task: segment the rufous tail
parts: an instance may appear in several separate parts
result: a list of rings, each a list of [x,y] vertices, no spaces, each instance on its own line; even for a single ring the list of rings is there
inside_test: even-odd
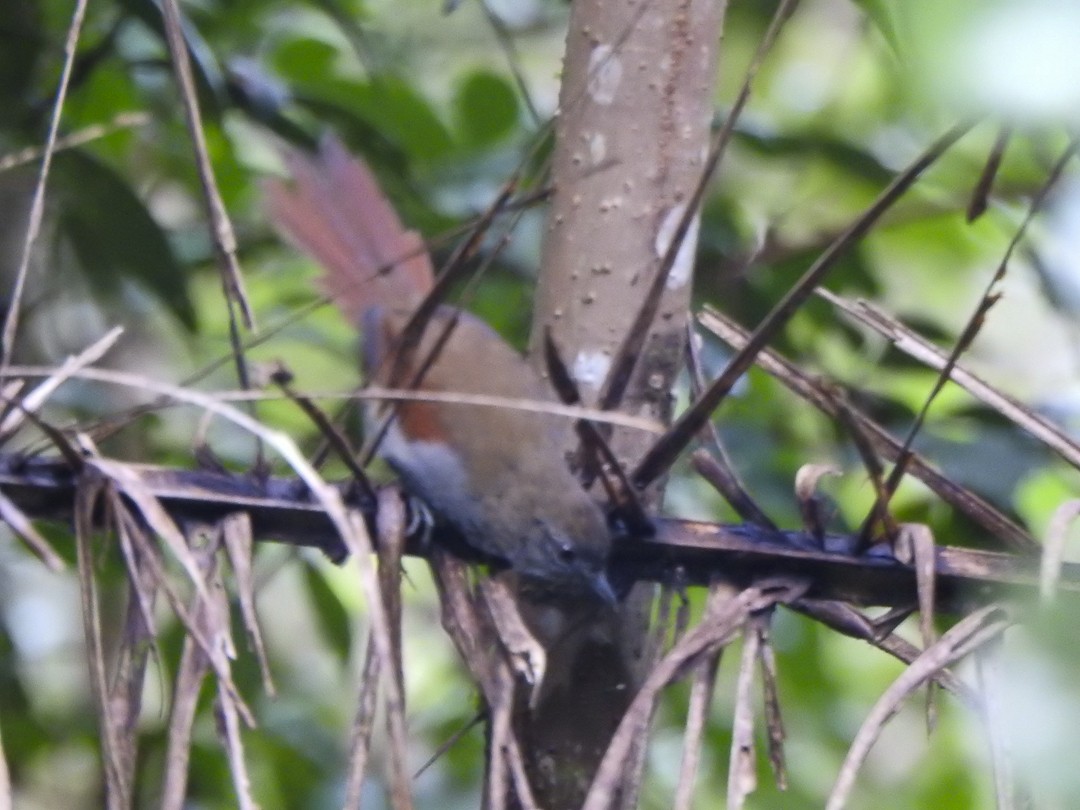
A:
[[[324,271],[320,283],[323,290],[353,323],[358,323],[365,312],[375,305],[396,309],[412,308],[432,287],[434,276],[430,256],[417,232],[406,230],[367,166],[349,153],[337,137],[328,134],[321,139],[318,153],[310,155],[292,149],[284,155],[292,181],[273,179],[264,182],[264,192],[271,221],[281,234],[320,264]]]

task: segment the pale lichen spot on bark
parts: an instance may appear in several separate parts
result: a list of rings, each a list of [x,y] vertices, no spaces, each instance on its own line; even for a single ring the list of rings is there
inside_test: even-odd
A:
[[[582,350],[576,356],[573,365],[573,376],[577,383],[594,391],[598,389],[606,378],[612,360],[606,353],[599,351]]]
[[[601,133],[597,132],[591,134],[588,138],[588,146],[590,159],[593,166],[597,166],[603,161],[606,156],[606,141],[605,136]]]
[[[695,213],[680,247],[666,282],[666,289],[671,290],[679,289],[691,280],[700,218],[700,216]],[[686,210],[686,203],[678,203],[667,211],[657,231],[654,246],[657,258],[664,259]]]
[[[610,105],[614,100],[623,75],[623,66],[620,58],[609,44],[598,44],[592,50],[589,57],[588,72],[589,78],[587,87],[589,95],[596,104],[603,105]]]

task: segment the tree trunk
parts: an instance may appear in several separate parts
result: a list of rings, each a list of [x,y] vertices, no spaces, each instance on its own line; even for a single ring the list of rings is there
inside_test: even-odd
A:
[[[557,126],[553,170],[554,192],[544,243],[531,346],[534,364],[543,367],[542,340],[549,329],[587,404],[594,404],[612,361],[644,299],[703,170],[708,145],[718,44],[720,6],[713,0],[675,0],[611,2],[583,0],[572,5]],[[580,806],[600,760],[649,663],[644,652],[652,586],[639,586],[613,616],[593,620],[567,644],[566,637],[549,651],[547,687],[536,710],[520,709],[516,722],[538,803],[551,810]],[[671,413],[671,388],[682,358],[697,228],[693,226],[676,261],[621,408],[627,412],[668,421]],[[632,467],[653,437],[625,430],[614,433],[612,446],[626,470]],[[522,605],[531,624],[551,627],[551,606]],[[558,625],[563,630],[583,617],[567,606]],[[644,495],[649,508],[658,507],[661,495],[659,488]],[[633,784],[634,763],[627,763],[628,784]],[[633,802],[633,788],[622,799]]]

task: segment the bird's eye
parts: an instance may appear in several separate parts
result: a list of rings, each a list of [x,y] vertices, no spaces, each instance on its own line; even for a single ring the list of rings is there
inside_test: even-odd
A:
[[[564,544],[559,547],[558,556],[559,560],[564,563],[572,563],[576,558],[576,554],[574,548],[568,544]]]

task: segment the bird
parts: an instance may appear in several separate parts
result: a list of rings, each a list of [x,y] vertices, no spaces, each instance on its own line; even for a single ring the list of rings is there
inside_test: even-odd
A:
[[[369,383],[388,388],[414,386],[418,393],[478,395],[543,402],[557,401],[550,383],[491,327],[468,311],[444,304],[435,309],[417,345],[402,351],[402,335],[415,309],[435,285],[431,258],[417,232],[406,230],[369,168],[332,134],[326,134],[312,153],[289,148],[283,156],[289,178],[270,178],[263,184],[269,219],[284,238],[321,265],[320,288],[361,332],[363,369]],[[364,408],[367,430],[386,424],[378,452],[400,479],[406,491],[421,500],[436,515],[455,527],[469,545],[508,564],[527,586],[546,594],[612,603],[617,600],[606,573],[612,535],[603,510],[570,470],[564,453],[572,427],[566,419],[537,411],[421,399],[377,402]]]

